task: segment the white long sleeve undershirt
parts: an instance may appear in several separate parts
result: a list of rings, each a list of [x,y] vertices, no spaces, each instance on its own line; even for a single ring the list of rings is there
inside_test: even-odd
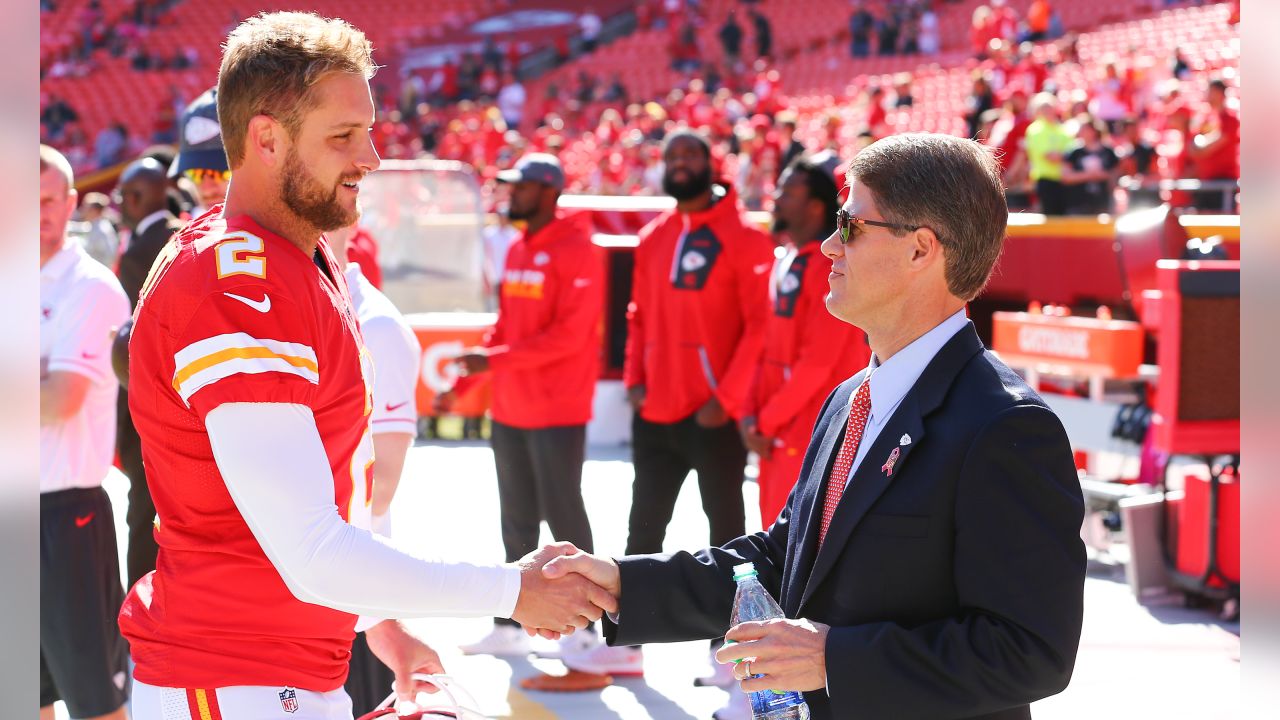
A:
[[[215,460],[236,506],[265,553],[298,600],[375,618],[511,616],[521,588],[518,568],[508,565],[483,565],[417,557],[395,547],[390,541],[342,521],[334,501],[332,472],[311,410],[303,405],[280,403],[226,403],[207,413],[206,424]]]

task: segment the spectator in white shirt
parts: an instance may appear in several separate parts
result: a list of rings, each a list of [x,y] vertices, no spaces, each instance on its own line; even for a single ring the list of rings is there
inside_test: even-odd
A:
[[[114,454],[117,382],[111,367],[110,346],[113,333],[129,316],[129,302],[114,274],[67,237],[67,223],[76,204],[72,169],[66,158],[53,148],[41,144],[40,196],[41,350],[40,396],[41,512],[40,718],[54,719],[53,703],[63,700],[71,717],[124,720],[128,678],[127,649],[116,620],[123,599],[112,506],[102,486]]]
[[[584,52],[590,52],[594,51],[597,45],[598,36],[602,28],[602,20],[594,11],[592,7],[587,7],[585,11],[579,18],[578,22],[582,37]]]
[[[497,96],[496,103],[508,127],[514,129],[518,128],[523,116],[523,112],[527,97],[526,91],[518,77],[513,74],[511,81],[501,88]]]
[[[86,232],[76,238],[90,256],[107,267],[113,267],[119,253],[119,238],[114,225],[105,216],[105,210],[109,204],[108,198],[103,193],[93,192],[86,195],[80,209],[81,220],[85,227]]]

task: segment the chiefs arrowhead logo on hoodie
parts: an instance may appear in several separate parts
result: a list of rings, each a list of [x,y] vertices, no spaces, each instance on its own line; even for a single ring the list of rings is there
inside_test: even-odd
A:
[[[780,277],[775,276],[774,301],[774,312],[777,317],[789,318],[794,316],[797,300],[800,294],[803,277],[809,258],[806,254],[793,257],[788,268]]]
[[[722,244],[709,227],[704,226],[692,232],[686,233],[677,244],[673,261],[671,280],[674,288],[682,290],[701,290],[706,283],[722,249]]]

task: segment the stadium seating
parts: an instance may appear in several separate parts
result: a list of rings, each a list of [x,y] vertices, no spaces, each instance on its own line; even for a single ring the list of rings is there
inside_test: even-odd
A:
[[[913,61],[902,57],[876,57],[854,63],[848,52],[848,7],[823,0],[790,0],[786,3],[762,3],[759,7],[773,25],[775,64],[782,78],[782,89],[791,94],[816,90],[841,91],[844,83],[832,78],[891,73],[908,67]],[[681,74],[667,68],[672,31],[668,29],[640,31],[540,78],[531,85],[533,98],[552,81],[563,87],[573,82],[580,70],[608,78],[615,72],[621,72],[631,97],[658,97],[682,80]],[[1074,0],[1055,3],[1066,29],[1078,31],[1150,13],[1159,2],[1118,2],[1114,0]],[[947,53],[968,53],[973,10],[987,0],[964,0],[954,3],[936,3],[943,56],[917,60],[951,65],[956,59]],[[709,0],[703,3],[706,20],[698,30],[698,42],[702,57],[720,63],[722,54],[718,32],[730,8],[737,7],[736,0]],[[746,58],[754,58],[753,33],[740,11],[739,22],[746,32],[743,53]],[[1010,0],[1007,5],[1023,16],[1032,0]],[[866,5],[877,16],[883,13],[885,3],[873,1]],[[1172,12],[1194,16],[1199,8],[1189,8]]]
[[[893,75],[905,70],[913,72],[913,107],[889,112],[886,122],[892,131],[915,130],[964,133],[962,116],[975,62],[969,56],[968,37],[971,12],[982,0],[937,4],[943,52],[935,56],[850,58],[848,51],[847,6],[819,0],[791,0],[757,5],[772,21],[779,91],[798,114],[801,140],[824,139],[830,117],[839,120],[836,143],[842,153],[851,149],[866,124],[867,109],[860,96],[871,83],[891,87]],[[1239,29],[1227,22],[1231,3],[1189,5],[1153,12],[1153,1],[1075,0],[1056,3],[1066,27],[1081,30],[1076,46],[1080,62],[1055,65],[1050,76],[1064,96],[1094,83],[1110,58],[1127,64],[1131,55],[1146,79],[1169,78],[1174,49],[1179,49],[1195,74],[1221,73],[1232,78],[1239,63]],[[219,44],[238,17],[235,0],[188,0],[172,7],[160,24],[148,30],[144,43],[150,54],[167,58],[188,47],[195,47],[199,58],[193,69],[134,71],[126,58],[113,58],[103,49],[93,55],[97,68],[85,77],[46,78],[41,85],[48,95],[68,99],[80,114],[80,124],[90,141],[101,128],[119,120],[129,129],[135,150],[146,145],[155,129],[157,109],[175,86],[182,97],[192,98],[215,81]],[[674,87],[684,86],[690,77],[669,67],[670,27],[636,31],[526,83],[530,109],[526,125],[533,122],[551,83],[557,84],[563,98],[576,87],[578,74],[585,71],[605,84],[617,74],[633,101],[662,98]],[[344,0],[316,0],[310,8],[324,15],[342,15],[363,28],[380,51],[379,62],[393,64],[400,51],[445,38],[451,30],[509,8],[510,0],[395,0],[365,4],[355,13]],[[42,54],[52,57],[67,43],[76,43],[76,19],[90,0],[65,0],[44,15]],[[697,33],[704,58],[718,62],[721,52],[717,32],[734,0],[704,0],[706,20]],[[569,138],[567,161],[589,164],[593,160],[580,139]],[[120,18],[131,10],[128,0],[102,0],[104,16]],[[745,59],[754,58],[753,31],[743,12]],[[593,102],[580,113],[590,125],[606,104]],[[282,0],[267,0],[255,8],[268,11],[288,7]],[[1033,52],[1038,60],[1050,58],[1050,43],[1040,43]],[[1010,0],[1009,6],[1023,14],[1031,0]]]
[[[58,0],[51,11],[41,12],[41,29],[40,60],[42,68],[66,51],[79,46],[82,41],[82,17],[90,4],[90,0]],[[116,22],[130,11],[132,4],[131,0],[98,0],[104,20],[108,23]]]

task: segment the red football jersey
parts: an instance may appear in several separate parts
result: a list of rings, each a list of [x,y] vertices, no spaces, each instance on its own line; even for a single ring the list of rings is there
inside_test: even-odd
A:
[[[311,408],[332,469],[336,512],[353,524],[368,528],[373,456],[370,429],[372,365],[364,348],[343,275],[323,239],[314,259],[244,216],[223,219],[219,205],[191,223],[165,247],[149,275],[138,304],[130,347],[130,409],[141,438],[148,480],[158,513],[158,568],[132,587],[120,614],[120,628],[131,645],[138,680],[156,686],[206,688],[240,685],[280,685],[328,692],[344,684],[356,616],[296,599],[266,556],[234,504],[216,465],[203,419],[214,408],[226,402],[273,402],[302,404]]]

